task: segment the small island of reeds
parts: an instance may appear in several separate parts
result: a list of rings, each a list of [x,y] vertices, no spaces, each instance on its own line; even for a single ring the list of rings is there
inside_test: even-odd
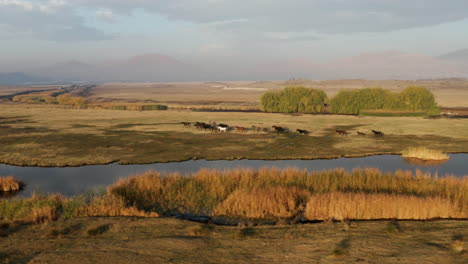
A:
[[[410,147],[403,151],[402,156],[403,158],[408,159],[417,159],[425,161],[446,161],[450,159],[449,155],[437,150],[424,147]]]
[[[19,191],[24,188],[25,184],[21,181],[15,179],[11,176],[6,176],[8,177],[0,177],[0,193],[5,192],[15,192]]]

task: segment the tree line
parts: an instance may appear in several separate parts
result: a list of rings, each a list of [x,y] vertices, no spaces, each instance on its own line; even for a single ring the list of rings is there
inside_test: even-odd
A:
[[[279,91],[270,91],[265,93],[261,98],[261,106],[263,111],[268,112],[301,113],[320,113],[327,112],[339,114],[359,114],[363,111],[382,110],[391,111],[414,112],[423,112],[429,115],[433,115],[437,114],[439,110],[433,94],[426,87],[410,86],[400,92],[393,92],[387,89],[379,88],[370,88],[346,90],[342,90],[330,99],[323,90],[298,86],[293,87],[287,87]]]

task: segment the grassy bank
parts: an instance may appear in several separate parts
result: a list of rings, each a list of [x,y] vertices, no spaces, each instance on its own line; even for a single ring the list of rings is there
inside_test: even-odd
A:
[[[409,146],[430,146],[445,152],[465,152],[468,148],[468,124],[465,120],[445,119],[432,120],[413,117],[402,118],[386,117],[365,117],[324,115],[295,115],[260,113],[232,113],[177,111],[113,111],[90,109],[85,110],[56,108],[52,105],[32,105],[6,104],[0,106],[0,162],[17,165],[52,166],[74,166],[88,164],[102,164],[117,161],[124,163],[147,163],[188,160],[193,158],[214,160],[246,158],[251,159],[302,159],[333,158],[345,156],[362,156],[389,153],[400,153]],[[248,131],[247,133],[211,133],[192,128],[186,128],[179,122],[197,122],[195,121],[224,123],[234,126],[250,127],[254,125],[266,129],[261,132]],[[273,125],[287,127],[292,131],[302,128],[311,132],[307,137],[293,133],[277,134],[270,130]],[[335,129],[343,129],[349,131],[350,135],[346,137],[336,136]],[[385,137],[375,137],[370,134],[372,129],[384,132]],[[364,132],[368,136],[357,136],[356,131]]]
[[[468,178],[455,178],[451,177],[435,178],[425,174],[399,171],[393,174],[388,173],[384,174],[375,169],[355,170],[351,172],[340,170],[313,172],[290,169],[264,169],[258,170],[238,169],[225,171],[205,170],[185,176],[175,173],[164,175],[154,172],[150,172],[121,180],[108,187],[105,193],[83,195],[70,198],[64,198],[56,195],[45,197],[34,197],[27,199],[0,200],[0,219],[12,221],[41,222],[85,216],[135,216],[146,217],[171,216],[195,218],[200,217],[207,217],[218,223],[235,223],[248,219],[263,222],[276,222],[282,219],[293,222],[324,220],[343,220],[410,219],[418,220],[435,219],[461,219],[468,218]]]

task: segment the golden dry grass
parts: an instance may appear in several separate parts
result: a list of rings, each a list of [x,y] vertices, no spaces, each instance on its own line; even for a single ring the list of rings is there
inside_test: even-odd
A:
[[[460,178],[449,177],[439,178],[421,172],[399,171],[385,174],[375,169],[359,169],[349,172],[342,170],[335,170],[319,172],[308,172],[304,170],[288,169],[262,169],[258,170],[237,169],[223,171],[205,170],[183,177],[178,174],[163,175],[151,172],[121,180],[107,189],[109,193],[123,198],[127,205],[135,206],[141,210],[155,211],[163,215],[186,214],[254,218],[292,218],[298,216],[304,209],[309,194],[318,195],[332,193],[354,192],[348,196],[336,196],[337,208],[348,208],[354,214],[348,213],[350,218],[367,219],[395,218],[400,219],[455,218],[468,218],[468,177]],[[330,211],[330,214],[319,215],[319,219],[342,218],[339,212],[336,216],[329,206],[329,202],[325,202],[319,210]],[[368,215],[361,212],[359,201],[365,207],[376,207]],[[373,204],[369,202],[380,198],[383,202]],[[319,196],[320,200],[332,199],[327,196]],[[349,201],[356,203],[350,207],[346,207]],[[402,208],[397,210],[393,207],[402,204]],[[422,210],[412,210],[418,207]],[[413,215],[406,212],[413,211]]]
[[[350,193],[336,192],[329,193],[310,196],[305,212],[305,217],[310,220],[341,220],[348,219],[352,220],[391,219],[402,219],[423,220],[441,218],[468,218],[468,212],[460,205],[448,199],[439,197],[422,197],[403,195],[387,194]]]
[[[446,154],[440,151],[434,149],[430,149],[426,147],[411,147],[409,148],[404,150],[402,154],[402,157],[407,158],[415,158],[423,160],[448,160],[450,157]]]
[[[122,198],[114,195],[105,195],[96,197],[92,200],[90,204],[82,206],[78,209],[77,216],[108,216],[112,217],[119,216],[126,216],[149,217],[158,217],[159,215],[154,212],[145,212],[138,209],[132,206],[127,206]]]
[[[66,199],[59,195],[51,195],[47,197],[36,196],[34,193],[30,199],[26,200],[22,207],[16,209],[24,212],[19,214],[19,218],[15,219],[23,222],[30,223],[45,223],[53,221],[58,219],[60,215],[60,209],[62,205],[66,200]]]
[[[419,158],[425,160],[446,160],[450,158],[449,155],[445,154],[438,150],[431,149],[424,147],[414,147],[416,148],[411,148],[405,151],[404,150],[403,156],[406,157],[410,157]]]
[[[21,190],[24,186],[24,183],[21,181],[15,179],[11,176],[6,176],[8,177],[0,177],[0,192],[2,191],[4,192],[17,191]]]
[[[220,204],[214,209],[213,214],[216,216],[230,216],[248,218],[256,218],[260,219],[269,218],[291,218],[297,215],[300,211],[304,209],[305,204],[310,194],[307,190],[295,187],[267,187],[267,188],[251,190],[237,190],[228,196],[227,199]]]

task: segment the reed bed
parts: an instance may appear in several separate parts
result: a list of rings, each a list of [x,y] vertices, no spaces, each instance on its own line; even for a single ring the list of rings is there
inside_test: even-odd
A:
[[[29,223],[42,223],[55,220],[59,218],[61,209],[63,205],[66,201],[63,197],[59,195],[41,196],[33,194],[32,198],[22,199],[4,200],[0,200],[0,220],[17,221]]]
[[[443,160],[449,160],[450,157],[448,155],[437,150],[431,149],[424,147],[411,147],[403,151],[402,156],[404,158],[415,158],[423,160],[438,160],[436,161]]]
[[[308,172],[304,170],[290,169],[262,169],[258,170],[242,169],[220,171],[203,169],[196,173],[183,176],[179,174],[162,175],[155,172],[151,172],[121,180],[107,189],[109,193],[123,198],[128,206],[134,206],[140,210],[153,211],[163,215],[177,215],[184,214],[224,216],[237,216],[249,218],[265,218],[269,217],[290,218],[300,214],[301,210],[307,203],[305,198],[308,193],[315,195],[331,193],[353,193],[383,195],[378,197],[395,197],[399,202],[403,201],[401,197],[408,197],[418,199],[442,199],[449,202],[451,206],[459,208],[459,214],[449,214],[459,217],[466,218],[468,213],[468,177],[461,178],[447,177],[441,178],[420,172],[398,171],[394,173],[383,173],[375,169],[359,169],[348,172],[342,169],[319,172]],[[433,218],[446,218],[447,214],[433,214]],[[426,219],[426,213],[413,219]],[[380,203],[381,208],[387,208]]]
[[[108,216],[112,217],[117,216],[126,216],[149,217],[158,217],[159,215],[154,212],[147,212],[139,210],[132,206],[127,206],[122,198],[114,195],[102,195],[96,197],[88,204],[80,206],[74,214],[77,216]]]
[[[300,219],[304,220],[353,219],[359,220],[386,219],[453,219],[468,218],[468,178],[440,177],[420,172],[400,171],[393,173],[383,173],[376,169],[357,169],[350,172],[340,169],[318,172],[294,169],[251,169],[215,170],[204,169],[192,174],[182,175],[178,173],[162,174],[153,171],[119,180],[102,192],[66,198],[56,195],[42,197],[37,195],[27,199],[0,200],[0,220],[14,220],[37,223],[50,221],[60,218],[64,219],[81,216],[132,216],[143,217],[176,216],[213,217],[230,221],[234,219]]]
[[[306,204],[310,194],[307,190],[295,187],[267,187],[267,188],[252,190],[237,190],[230,194],[227,199],[217,206],[214,210],[213,214],[216,216],[223,216],[261,219],[268,218],[290,218],[294,217],[304,210]]]
[[[312,196],[308,202],[306,207],[305,214],[306,219],[313,220],[331,220],[329,219],[342,220],[346,219],[353,220],[392,219],[400,219],[423,220],[439,218],[468,218],[468,213],[462,210],[462,207],[448,199],[437,197],[420,197],[404,195],[375,194],[361,193],[352,193],[332,192],[334,193],[321,194]]]
[[[8,177],[0,177],[0,192],[13,192],[21,190],[25,185],[23,182],[15,179],[11,176],[6,176]]]

